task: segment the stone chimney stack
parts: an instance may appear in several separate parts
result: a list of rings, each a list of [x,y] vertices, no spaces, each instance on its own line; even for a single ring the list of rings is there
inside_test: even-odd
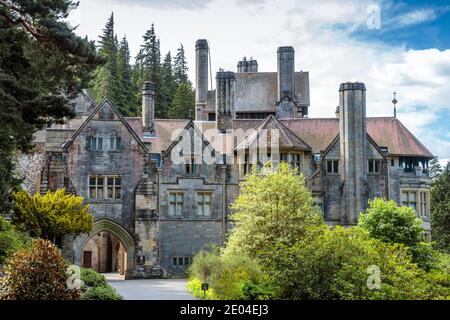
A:
[[[234,110],[235,84],[235,76],[234,72],[220,70],[216,75],[216,120],[218,129],[223,132],[227,129],[232,129],[232,117]]]
[[[278,101],[280,101],[283,97],[287,96],[291,98],[291,99],[295,99],[295,52],[293,47],[289,46],[279,47],[277,51],[278,67]]]
[[[142,118],[144,131],[149,132],[154,132],[154,85],[151,81],[147,81],[143,83],[142,96]]]
[[[205,110],[207,101],[208,85],[208,71],[209,53],[209,49],[207,40],[203,39],[199,39],[196,43],[196,76],[195,81],[196,93],[195,97],[196,113],[196,120],[201,121],[207,121],[207,115]]]
[[[340,94],[339,116],[340,122],[340,154],[339,169],[341,181],[341,187],[343,191],[341,201],[341,223],[352,225],[356,224],[360,212],[364,211],[367,205],[367,173],[366,164],[367,160],[366,149],[366,89],[364,83],[357,82],[353,83],[342,83],[339,90]]]

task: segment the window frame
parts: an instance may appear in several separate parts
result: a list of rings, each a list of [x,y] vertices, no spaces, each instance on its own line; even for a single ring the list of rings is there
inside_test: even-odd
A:
[[[368,165],[367,172],[371,174],[377,174],[381,173],[381,160],[379,159],[368,159]]]
[[[167,202],[168,212],[167,212],[169,217],[183,217],[183,213],[185,196],[185,192],[181,191],[169,191],[168,194]],[[170,206],[174,205],[174,214],[171,213],[172,211]],[[171,196],[175,196],[175,200],[173,201],[172,202]],[[181,200],[179,200],[178,196],[181,196]]]
[[[122,149],[122,141],[120,136],[110,136],[109,143],[110,141],[109,147],[109,151],[121,151]]]
[[[95,136],[88,136],[88,140],[87,145],[89,151],[103,151],[103,137]],[[95,140],[95,148],[93,148],[93,143]]]
[[[121,200],[123,195],[122,189],[122,185],[123,177],[119,175],[102,175],[92,174],[88,176],[88,199],[95,200]],[[112,186],[112,197],[109,197],[109,191],[111,187]],[[109,184],[109,179],[112,179],[112,185]],[[91,189],[95,189],[94,196]],[[92,183],[92,179],[96,179],[94,183]],[[99,196],[99,192],[101,189],[101,196]],[[99,179],[103,179],[100,184]],[[119,196],[116,195],[119,194]]]
[[[329,174],[339,174],[339,160],[333,159],[329,159],[331,160],[326,160],[326,172]],[[330,169],[330,162],[331,164],[331,172]]]
[[[213,199],[213,193],[209,191],[197,191],[196,194],[197,213],[197,217],[210,218],[212,217]],[[209,213],[207,216],[205,213],[205,205],[209,204]],[[205,196],[209,196],[209,201],[205,201]],[[201,199],[203,200],[201,202],[200,198]],[[202,210],[199,209],[202,208]],[[199,212],[202,211],[202,213]]]

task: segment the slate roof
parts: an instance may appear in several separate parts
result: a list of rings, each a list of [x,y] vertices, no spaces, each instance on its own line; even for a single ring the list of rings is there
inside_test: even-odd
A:
[[[281,130],[281,145],[287,147],[291,146],[306,150],[310,150],[314,153],[318,152],[325,151],[327,148],[339,134],[339,118],[307,118],[285,119],[277,119],[273,116],[270,116],[264,120],[258,119],[237,119],[233,120],[234,129],[241,129],[245,132],[249,129],[275,127]],[[433,154],[396,118],[388,117],[369,117],[367,120],[367,132],[371,138],[375,141],[378,146],[388,147],[389,154],[397,156],[420,156],[429,158],[433,158]],[[143,141],[152,143],[152,152],[158,153],[167,149],[171,143],[172,131],[179,129],[183,129],[190,120],[178,119],[155,119],[155,138],[149,139],[151,141]],[[142,122],[141,118],[125,118],[138,136],[142,137]],[[195,122],[202,132],[215,128],[215,122]]]

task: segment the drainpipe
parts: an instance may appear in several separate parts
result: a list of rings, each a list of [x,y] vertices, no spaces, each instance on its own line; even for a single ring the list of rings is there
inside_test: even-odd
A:
[[[226,239],[226,234],[227,230],[226,225],[226,175],[227,165],[225,164],[220,166],[221,173],[222,179],[222,246],[224,246]]]

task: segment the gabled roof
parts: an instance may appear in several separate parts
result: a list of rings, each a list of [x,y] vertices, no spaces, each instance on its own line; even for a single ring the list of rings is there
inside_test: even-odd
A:
[[[245,139],[237,144],[235,149],[239,149],[246,148],[256,142],[258,135],[261,130],[268,130],[273,129],[278,130],[279,134],[279,148],[296,148],[302,150],[311,150],[311,147],[301,139],[288,128],[273,115],[270,115],[264,120],[255,128],[255,133],[251,134]]]
[[[197,123],[191,120],[189,120],[185,126],[182,129],[187,131],[191,129],[193,130],[194,134],[196,134],[200,137],[201,137],[203,142],[213,150],[216,150],[204,136],[203,133],[203,127],[199,128],[197,125]],[[171,151],[175,145],[176,146],[180,140],[182,136],[182,130],[180,133],[171,143],[164,151],[164,156],[171,152]]]
[[[66,150],[71,145],[84,129],[92,120],[95,116],[105,105],[109,106],[114,113],[124,125],[128,131],[143,149],[146,153],[150,152],[147,147],[125,119],[117,108],[111,103],[106,96],[95,108],[88,117],[83,123],[75,132],[69,140],[64,144],[63,149]]]

